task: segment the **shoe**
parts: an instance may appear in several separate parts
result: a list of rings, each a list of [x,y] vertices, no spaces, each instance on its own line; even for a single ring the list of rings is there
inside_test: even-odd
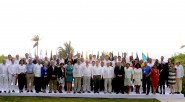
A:
[[[3,92],[1,91],[0,91],[1,94]]]
[[[39,91],[36,91],[36,93],[39,93]]]
[[[96,92],[99,93],[99,92],[100,91]]]
[[[82,93],[85,93],[83,90]]]
[[[56,91],[53,93],[58,93]]]
[[[87,93],[91,93],[89,90]]]
[[[79,93],[81,94],[81,92],[76,92]]]
[[[60,92],[58,93],[62,93],[64,92]]]
[[[47,93],[51,93],[53,92],[49,92]]]
[[[94,93],[96,93],[95,90]]]
[[[29,92],[29,90],[26,91]]]
[[[16,91],[13,90],[12,92],[14,93]]]
[[[3,92],[6,93],[6,91]]]
[[[8,92],[9,93],[11,93],[10,89]]]
[[[180,94],[180,92],[177,92],[177,94]]]
[[[165,92],[162,93],[165,94]]]
[[[142,92],[142,94],[146,94],[146,92]]]
[[[149,93],[145,94],[148,95],[149,95]]]
[[[32,89],[31,92],[33,92]]]
[[[116,92],[116,94],[119,94],[119,92]]]
[[[72,92],[75,94],[76,94],[76,92]]]

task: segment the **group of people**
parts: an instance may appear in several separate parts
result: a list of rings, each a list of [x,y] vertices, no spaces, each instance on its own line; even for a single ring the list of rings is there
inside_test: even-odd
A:
[[[106,94],[116,93],[117,94],[122,93],[120,94],[129,93],[135,90],[136,94],[141,94],[140,90],[142,86],[143,92],[141,93],[148,95],[150,92],[150,88],[153,94],[159,93],[164,95],[166,86],[170,88],[170,95],[175,93],[180,94],[182,90],[182,82],[184,74],[184,70],[182,65],[177,60],[176,65],[172,62],[169,57],[168,62],[164,62],[164,58],[162,55],[160,62],[157,58],[154,63],[150,57],[147,62],[137,59],[135,59],[131,56],[127,60],[126,56],[115,56],[111,53],[103,58],[103,55],[99,58],[95,55],[89,55],[89,59],[85,59],[78,52],[77,58],[73,59],[68,56],[65,60],[63,57],[58,58],[54,55],[52,60],[49,61],[46,56],[42,61],[37,55],[34,59],[30,58],[27,52],[24,59],[20,59],[18,54],[14,59],[11,55],[8,55],[8,59],[3,59],[2,63],[0,66],[0,93],[5,92],[9,92],[7,93],[15,92],[18,83],[19,92],[22,93],[24,88],[28,92],[33,92],[34,87],[36,93],[42,92],[45,93],[48,86],[49,88],[49,93],[56,92],[63,93],[63,90],[70,94],[73,89],[73,93],[92,93],[90,92],[98,93],[102,91]],[[72,90],[72,84],[74,80],[74,87]]]

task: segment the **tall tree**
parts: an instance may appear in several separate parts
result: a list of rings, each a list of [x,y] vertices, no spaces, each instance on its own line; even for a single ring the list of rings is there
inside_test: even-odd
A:
[[[37,57],[38,55],[38,49],[39,41],[41,40],[39,36],[40,35],[34,35],[32,39],[31,40],[35,42],[33,46],[33,48],[37,47]]]
[[[73,54],[74,50],[74,49],[71,44],[71,41],[67,42],[66,41],[63,45],[63,48],[62,46],[58,47],[58,51],[59,55],[63,57],[64,58],[65,58],[69,55]]]

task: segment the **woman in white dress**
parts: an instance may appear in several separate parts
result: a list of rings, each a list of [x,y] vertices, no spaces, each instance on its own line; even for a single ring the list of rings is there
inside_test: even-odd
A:
[[[141,67],[139,63],[137,63],[135,68],[134,69],[134,84],[136,88],[136,94],[140,94],[139,89],[140,91],[140,87],[142,83],[142,71]]]

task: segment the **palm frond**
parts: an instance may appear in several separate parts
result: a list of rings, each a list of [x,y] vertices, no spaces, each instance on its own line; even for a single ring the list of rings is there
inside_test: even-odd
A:
[[[185,45],[183,45],[180,47],[181,49],[185,47]]]

